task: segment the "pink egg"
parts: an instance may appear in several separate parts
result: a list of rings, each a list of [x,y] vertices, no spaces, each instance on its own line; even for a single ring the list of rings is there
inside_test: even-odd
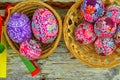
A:
[[[52,12],[46,8],[40,8],[36,10],[33,16],[32,21],[32,30],[35,37],[43,43],[47,43],[45,44],[51,43],[55,40],[58,34],[58,22],[56,18]]]
[[[82,23],[76,28],[75,32],[75,36],[74,34],[76,40],[81,43],[85,44],[89,44],[93,42],[96,38],[96,34],[95,36],[93,25],[87,22],[83,23]]]
[[[111,18],[115,23],[120,24],[120,8],[118,6],[114,5],[110,5],[107,9],[106,16]]]
[[[120,24],[119,24],[115,35],[114,38],[116,45],[120,46]]]
[[[109,38],[101,39],[103,38],[98,38],[95,42],[94,44],[96,52],[100,55],[104,56],[112,54],[115,49],[116,49],[116,44],[115,46],[114,39],[113,38]]]
[[[116,24],[117,23],[113,22],[113,20],[111,18],[107,17],[103,17],[101,18],[96,22],[94,26],[94,30],[97,36],[101,38],[108,38],[113,37],[116,31],[116,27],[117,29]]]
[[[27,59],[32,60],[38,59],[40,56],[42,52],[41,46],[40,46],[39,42],[38,42],[34,40],[27,40],[23,42],[20,44],[20,51],[21,55]]]

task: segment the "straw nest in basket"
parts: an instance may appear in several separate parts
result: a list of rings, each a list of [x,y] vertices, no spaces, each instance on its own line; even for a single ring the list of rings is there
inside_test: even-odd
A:
[[[97,54],[95,50],[94,43],[86,45],[79,44],[75,39],[74,34],[75,29],[80,23],[84,22],[84,19],[80,13],[80,8],[83,2],[83,0],[80,0],[76,2],[69,10],[66,16],[64,21],[64,25],[62,26],[64,26],[63,31],[64,35],[64,39],[67,47],[72,54],[78,59],[85,64],[86,64],[92,67],[101,68],[110,68],[115,66],[119,64],[120,64],[120,47],[117,47],[113,54],[112,54],[108,56],[101,56]],[[112,4],[118,4],[116,5],[120,6],[119,1],[120,0],[103,0],[103,2],[105,6],[106,7]]]
[[[32,18],[33,15],[36,9],[41,8],[46,8],[52,12],[56,18],[58,22],[59,29],[57,37],[52,43],[48,44],[42,44],[42,50],[43,48],[42,53],[42,55],[41,53],[40,59],[43,58],[45,58],[52,54],[53,52],[56,48],[60,40],[62,32],[62,21],[59,15],[58,14],[53,8],[46,4],[42,2],[38,1],[33,1],[27,0],[29,1],[22,2],[18,4],[14,7],[12,8],[11,12],[9,12],[8,16],[5,23],[5,27],[4,30],[5,36],[8,42],[13,49],[14,50],[19,54],[21,53],[19,51],[20,45],[16,43],[11,40],[7,33],[7,30],[6,29],[8,20],[11,15],[12,14],[18,12],[22,13],[26,15],[30,18]],[[32,35],[32,39],[36,39],[33,37]]]

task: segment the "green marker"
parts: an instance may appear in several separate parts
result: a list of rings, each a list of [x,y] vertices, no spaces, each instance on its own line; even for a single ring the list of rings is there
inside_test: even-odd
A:
[[[5,50],[5,46],[4,45],[0,43],[0,53],[1,53]]]
[[[30,60],[26,59],[21,56],[20,57],[22,61],[23,61],[27,68],[30,72],[32,76],[33,76],[37,75],[40,71],[40,70],[34,62]]]

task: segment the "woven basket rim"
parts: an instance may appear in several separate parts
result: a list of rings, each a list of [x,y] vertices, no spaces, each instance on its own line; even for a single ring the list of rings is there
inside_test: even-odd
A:
[[[58,13],[55,11],[55,9],[52,8],[51,6],[48,5],[49,5],[43,2],[35,0],[33,2],[32,0],[25,1],[18,3],[16,6],[13,7],[11,12],[12,14],[13,10],[20,6],[21,5],[30,3],[31,5],[32,3],[39,4],[39,5],[42,5],[43,7],[45,7],[50,10],[53,13],[57,20],[59,25],[59,32],[58,32],[58,35],[54,43],[53,48],[51,48],[51,50],[48,51],[48,52],[40,56],[40,59],[46,58],[46,57],[50,56],[54,51],[57,47],[62,35],[62,21],[61,18]],[[4,34],[5,34],[6,39],[11,47],[16,52],[20,55],[21,55],[20,52],[15,47],[12,42],[8,35],[7,36],[6,25],[10,16],[9,14],[4,24],[5,25],[5,27],[4,27]],[[10,14],[10,13],[9,13]]]

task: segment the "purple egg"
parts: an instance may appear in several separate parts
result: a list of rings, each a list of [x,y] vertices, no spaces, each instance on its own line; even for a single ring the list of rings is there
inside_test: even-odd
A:
[[[104,6],[102,2],[102,0],[84,0],[82,6],[81,7],[81,11],[83,15],[83,17],[84,17],[86,21],[94,23],[92,22],[94,22],[99,18],[103,16],[105,11]]]
[[[101,38],[108,38],[113,37],[116,31],[117,27],[116,28],[116,23],[114,23],[112,19],[108,17],[103,17],[101,18],[96,22],[94,26],[94,30],[97,36]]]
[[[25,15],[21,13],[15,13],[11,15],[8,21],[7,26],[7,32],[9,36],[14,42],[19,43],[20,43],[31,38],[31,23],[28,17]]]

